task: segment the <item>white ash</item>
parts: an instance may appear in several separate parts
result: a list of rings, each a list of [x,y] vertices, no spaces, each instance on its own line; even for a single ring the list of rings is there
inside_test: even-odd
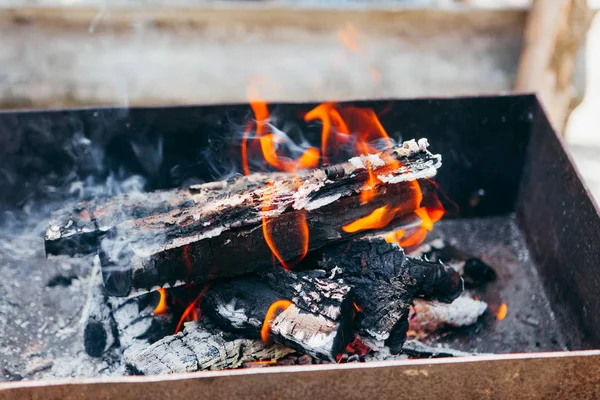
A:
[[[435,160],[431,160],[423,163],[423,167],[416,172],[404,166],[400,167],[393,173],[386,175],[377,175],[377,178],[381,181],[385,183],[391,184],[421,179],[426,179],[434,177],[437,173],[437,169],[441,168],[441,155],[432,155]]]
[[[234,298],[230,303],[225,304],[219,303],[216,309],[217,314],[221,315],[230,322],[232,326],[239,329],[243,329],[248,324],[260,328],[262,327],[262,322],[254,318],[248,318],[246,312],[242,309],[236,307],[236,302]]]
[[[343,193],[339,193],[332,195],[323,197],[306,203],[304,207],[305,210],[309,211],[314,210],[334,202],[341,198],[342,194]],[[297,207],[295,203],[294,208]]]
[[[425,331],[432,332],[443,326],[449,326],[458,327],[471,325],[475,323],[480,316],[484,313],[488,306],[485,302],[471,298],[468,294],[463,294],[450,304],[447,304],[434,301],[427,301],[415,298],[409,318],[409,323],[410,329],[419,332]]]

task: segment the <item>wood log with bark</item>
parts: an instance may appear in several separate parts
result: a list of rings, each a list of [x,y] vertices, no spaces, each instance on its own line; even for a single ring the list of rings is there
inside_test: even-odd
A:
[[[428,153],[426,139],[418,142],[410,141],[385,153],[356,157],[345,163],[318,169],[301,171],[296,174],[284,173],[255,174],[235,180],[232,187],[223,188],[208,201],[196,205],[121,223],[109,231],[102,239],[100,253],[105,285],[110,294],[116,296],[131,296],[164,287],[172,287],[191,282],[201,282],[209,278],[229,277],[264,270],[272,265],[272,251],[265,239],[265,232],[271,239],[281,261],[295,260],[305,252],[317,249],[331,243],[352,237],[357,231],[346,232],[341,228],[384,207],[389,207],[386,217],[392,221],[411,215],[419,206],[421,190],[417,181],[433,177],[441,164],[439,155]],[[361,191],[370,190],[372,197],[368,202],[361,201]],[[378,181],[370,186],[365,184],[374,173]],[[310,233],[310,239],[306,239],[306,228]]]

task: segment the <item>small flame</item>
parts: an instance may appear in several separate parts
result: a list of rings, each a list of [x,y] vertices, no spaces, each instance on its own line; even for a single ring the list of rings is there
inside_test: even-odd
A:
[[[354,307],[357,312],[362,312],[363,310],[363,308],[359,306],[356,302],[354,302],[352,303]]]
[[[204,295],[210,286],[210,283],[206,283],[198,295],[186,308],[181,316],[179,321],[175,330],[175,334],[178,333],[185,322],[193,321],[197,321],[199,319],[199,315],[196,308],[200,307]]]
[[[502,320],[506,317],[508,309],[507,305],[504,303],[502,303],[496,312],[496,316],[497,320],[501,321]]]
[[[376,209],[366,217],[360,218],[349,224],[342,227],[342,231],[349,233],[353,233],[365,230],[377,229],[382,228],[388,225],[392,220],[395,214],[392,209],[390,212],[390,207],[391,206],[387,205]]]
[[[271,304],[266,314],[261,330],[261,338],[264,343],[267,344],[269,340],[269,334],[271,325],[276,316],[281,312],[287,309],[293,303],[288,300],[278,300]]]
[[[167,313],[167,293],[165,288],[161,288],[156,291],[159,293],[160,297],[159,301],[153,312],[154,315],[159,315]]]

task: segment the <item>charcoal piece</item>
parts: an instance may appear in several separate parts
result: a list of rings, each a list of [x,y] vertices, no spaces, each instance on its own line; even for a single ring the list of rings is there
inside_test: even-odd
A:
[[[423,244],[413,251],[410,255],[416,257],[421,257],[430,261],[440,261],[453,267],[462,275],[466,289],[471,289],[479,287],[485,284],[496,280],[497,276],[493,268],[482,260],[467,253],[461,250],[441,239],[435,239]]]
[[[325,249],[322,254],[321,266],[354,288],[355,300],[359,309],[358,322],[359,335],[377,342],[384,342],[394,354],[400,353],[406,337],[409,311],[415,297],[421,296],[445,302],[451,302],[461,294],[463,289],[463,281],[455,270],[440,263],[428,262],[407,257],[402,248],[395,243],[387,243],[384,239],[376,237],[366,237],[352,241],[348,244],[332,246]]]
[[[354,326],[350,309],[347,315],[340,315],[339,319],[334,321],[322,315],[309,312],[298,307],[290,301],[276,314],[272,315],[273,319],[270,323],[265,321],[272,305],[281,300],[287,300],[282,294],[272,289],[258,278],[246,277],[212,283],[202,299],[201,306],[203,313],[208,316],[222,329],[243,334],[251,338],[259,338],[264,324],[268,323],[268,339],[285,346],[306,354],[326,360],[333,360],[353,338]],[[352,296],[350,291],[347,295]]]
[[[384,206],[390,206],[390,199],[394,199],[392,216],[397,220],[412,215],[414,210],[419,207],[419,186],[414,180],[419,178],[427,188],[426,178],[434,176],[440,164],[440,157],[429,153],[424,142],[411,142],[385,153],[356,157],[341,165],[346,173],[332,181],[322,169],[300,171],[296,174],[282,173],[255,174],[235,180],[228,188],[227,196],[217,197],[213,201],[198,203],[194,206],[121,223],[107,233],[101,242],[100,251],[105,286],[112,296],[130,296],[154,290],[160,287],[171,287],[213,278],[230,277],[263,270],[272,266],[272,251],[265,240],[262,224],[266,218],[266,229],[275,242],[280,258],[292,262],[305,251],[302,227],[304,220],[310,233],[309,251],[348,238],[359,231],[346,232],[341,228]],[[367,164],[372,165],[380,182],[372,189],[373,198],[366,204],[361,203],[360,194],[369,178]]]
[[[497,276],[496,273],[492,267],[478,258],[469,258],[464,263],[462,276],[465,283],[465,287],[469,289],[475,288],[496,280]]]
[[[278,344],[271,344],[267,345],[258,339],[245,338],[234,334],[222,332],[217,328],[206,317],[201,320],[187,324],[183,331],[166,337],[134,353],[129,353],[125,358],[125,362],[128,369],[132,374],[153,375],[189,372],[204,370],[219,370],[236,368],[247,362],[266,361],[275,361],[294,351]]]
[[[463,294],[450,304],[447,304],[434,301],[427,301],[415,298],[410,317],[409,328],[422,335],[435,331],[445,326],[459,327],[473,325],[486,310],[488,306],[485,302],[471,298],[468,294]]]

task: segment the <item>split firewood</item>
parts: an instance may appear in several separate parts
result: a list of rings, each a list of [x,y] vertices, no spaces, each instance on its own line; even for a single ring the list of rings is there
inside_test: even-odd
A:
[[[190,372],[202,370],[217,370],[238,368],[245,362],[275,361],[295,351],[277,344],[265,344],[259,339],[244,338],[238,335],[221,331],[205,317],[202,320],[187,324],[183,331],[175,335],[170,335],[135,353],[129,353],[125,358],[127,368],[134,374],[152,375]]]
[[[164,287],[172,287],[191,282],[201,282],[209,278],[229,277],[259,271],[272,266],[272,247],[276,247],[277,257],[283,262],[294,260],[305,253],[356,234],[362,229],[341,229],[385,206],[383,215],[391,221],[406,217],[419,207],[421,189],[416,181],[433,177],[440,165],[440,156],[428,153],[426,140],[420,140],[418,145],[413,140],[385,153],[356,157],[345,163],[313,170],[300,171],[296,174],[284,173],[256,174],[236,180],[234,189],[222,188],[224,195],[216,195],[213,201],[121,223],[109,231],[102,240],[100,252],[105,285],[110,294],[116,296],[131,296]],[[361,201],[361,193],[367,190],[372,197],[368,202]],[[373,175],[377,178],[375,183],[366,184]],[[271,248],[265,239],[265,233],[273,243]]]
[[[324,249],[320,263],[322,267],[331,272],[332,277],[340,278],[354,289],[354,300],[360,311],[358,318],[358,332],[372,348],[382,347],[382,342],[395,354],[400,353],[408,328],[409,311],[415,297],[422,297],[450,303],[462,293],[463,283],[458,273],[450,267],[437,263],[407,257],[401,247],[395,243],[388,243],[380,237],[366,237],[361,239],[354,240],[347,244],[334,245]]]
[[[256,277],[244,277],[211,283],[202,300],[201,305],[203,313],[207,315],[221,328],[233,332],[241,333],[251,338],[260,338],[264,341],[272,341],[303,353],[326,360],[334,360],[337,355],[341,353],[354,336],[354,326],[351,309],[347,311],[347,315],[342,315],[335,321],[323,315],[309,312],[300,308]],[[351,302],[352,291],[345,294]]]

